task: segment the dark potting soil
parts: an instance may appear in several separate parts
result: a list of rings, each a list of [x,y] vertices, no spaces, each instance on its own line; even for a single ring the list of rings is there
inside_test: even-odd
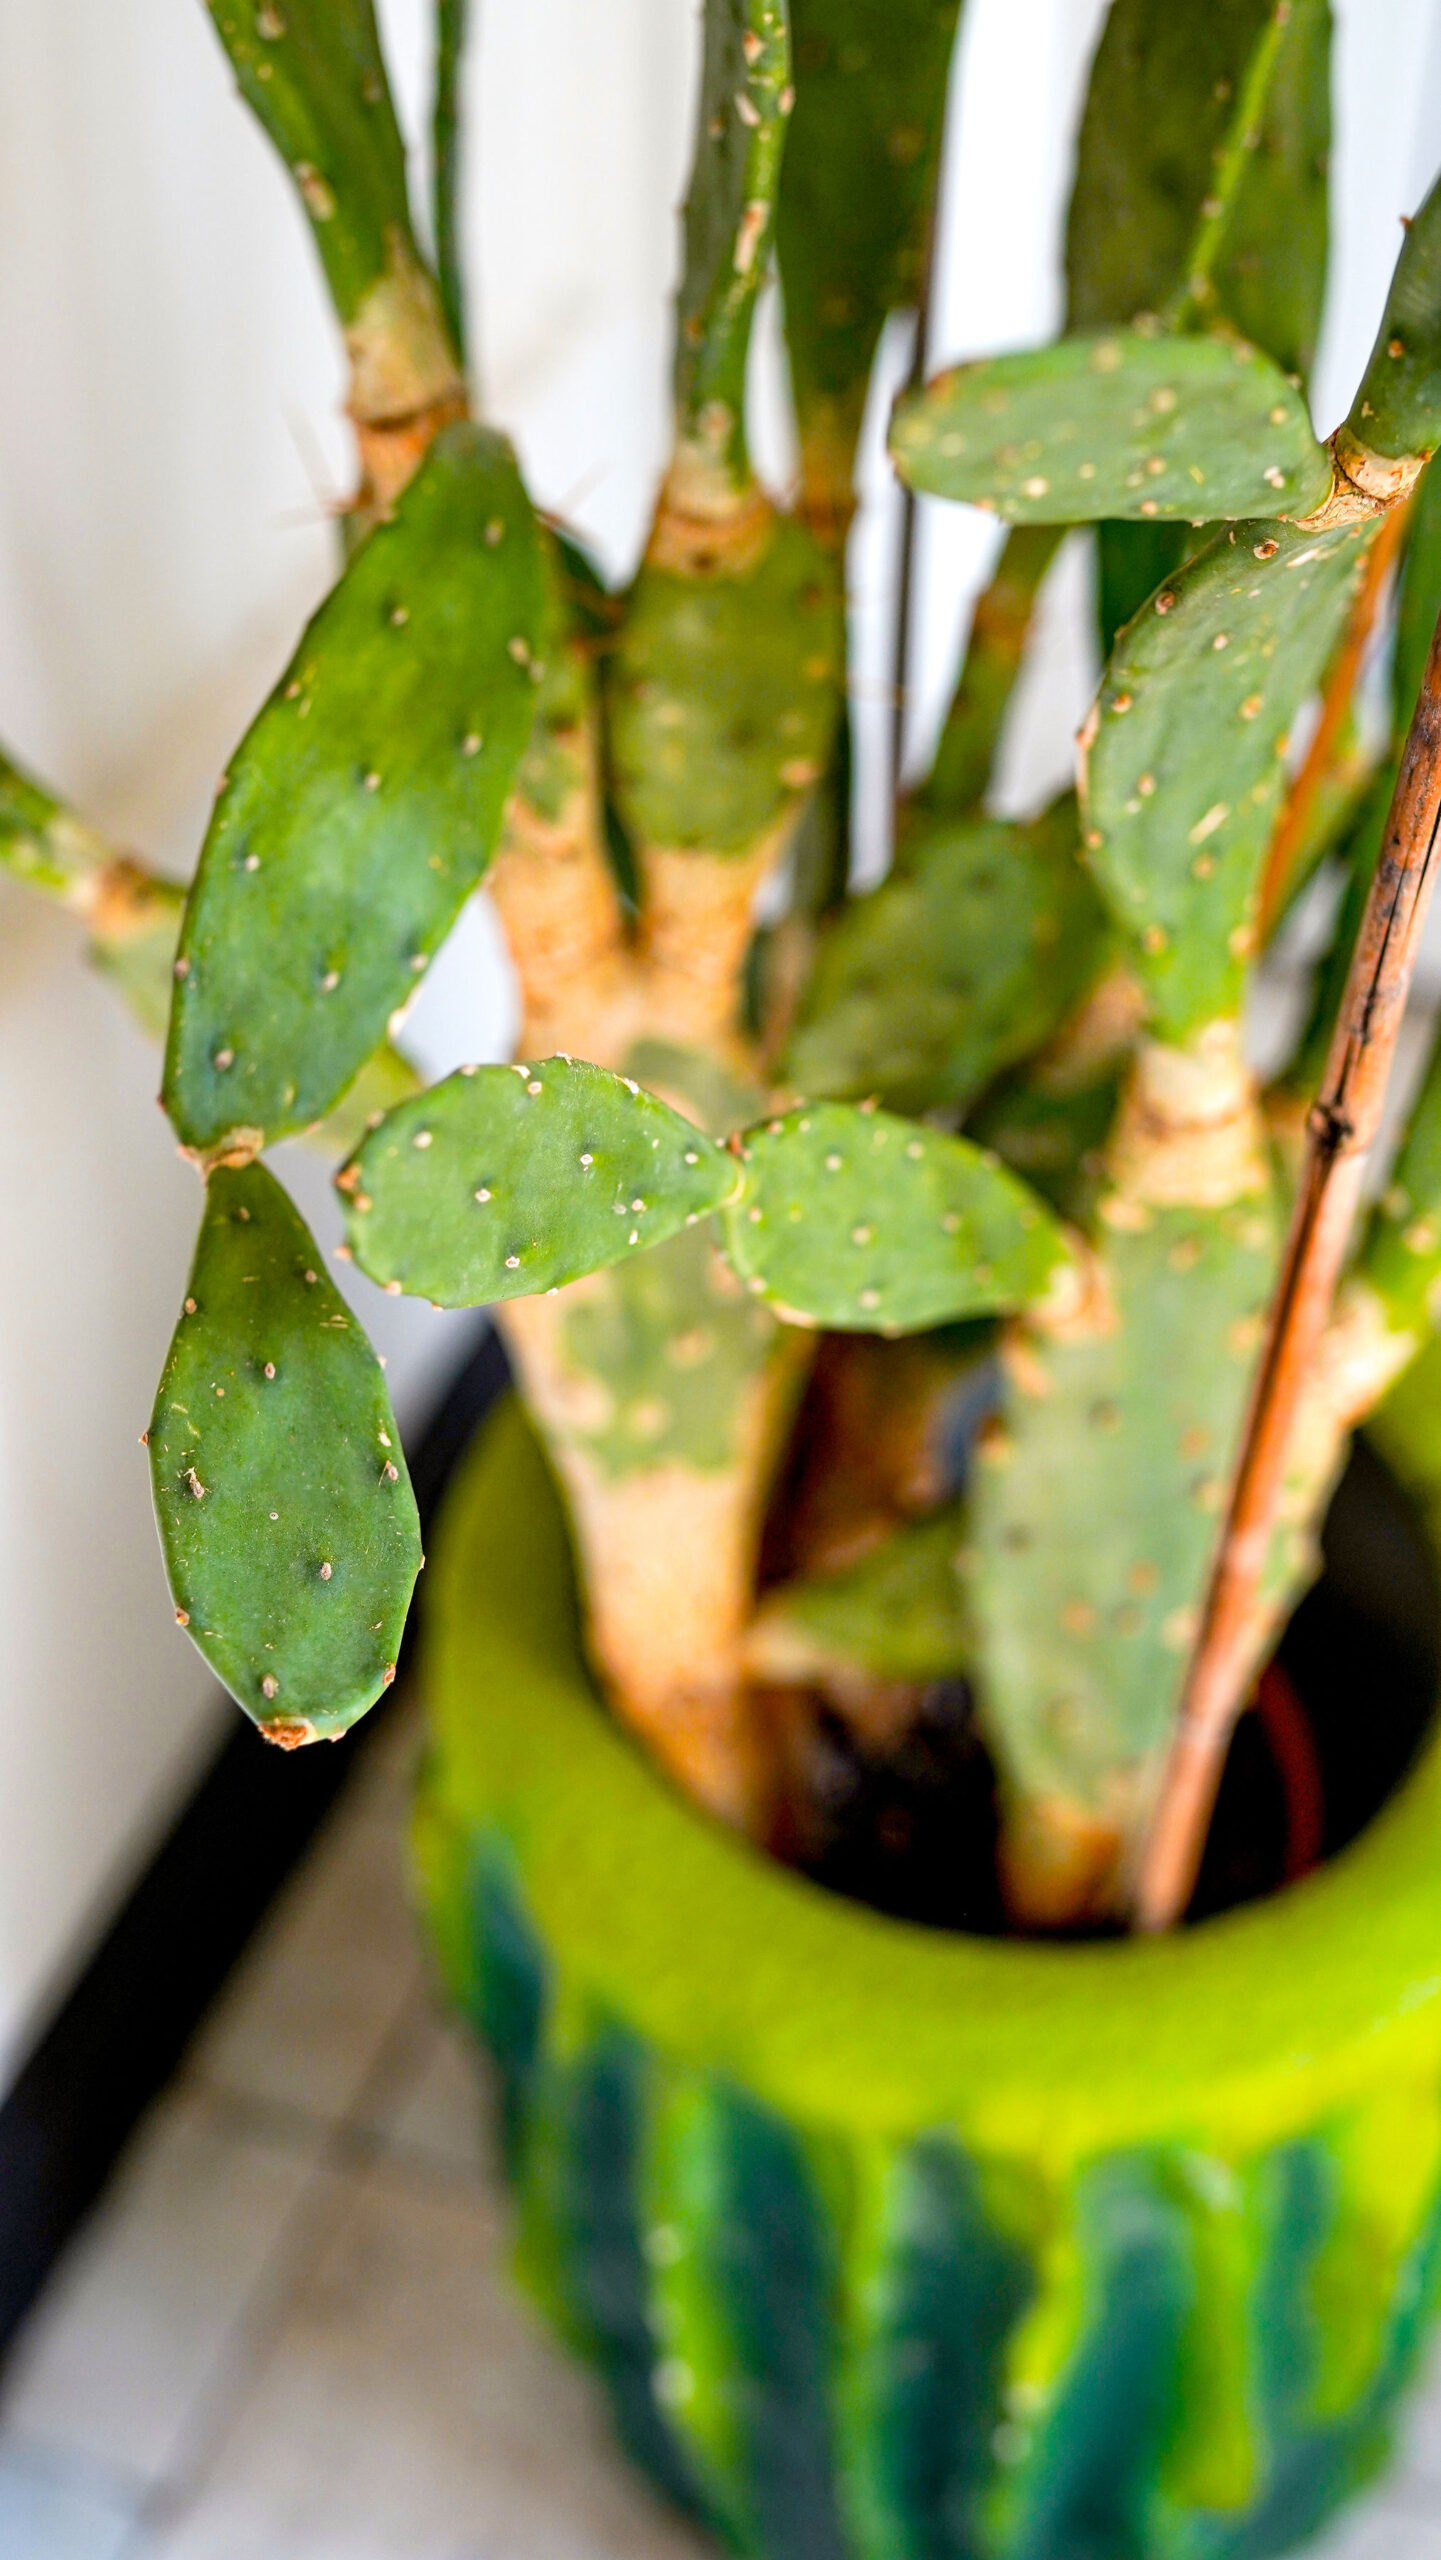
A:
[[[1340,1851],[1374,1817],[1409,1768],[1433,1717],[1441,1662],[1441,1593],[1427,1541],[1397,1483],[1364,1442],[1358,1442],[1324,1524],[1324,1574],[1299,1605],[1233,1739],[1189,1921],[1195,1922],[1270,1893]],[[942,1928],[996,1936],[1006,1928],[997,1876],[995,1775],[964,1679],[934,1683],[901,1738],[884,1751],[865,1752],[837,1713],[822,1707],[807,1748],[807,1800],[792,1855],[812,1880],[893,1916]]]

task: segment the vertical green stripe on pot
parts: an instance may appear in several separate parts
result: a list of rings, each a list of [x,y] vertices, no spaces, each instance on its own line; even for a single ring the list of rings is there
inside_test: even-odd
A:
[[[723,2149],[718,2217],[705,2238],[713,2275],[737,2348],[741,2423],[747,2452],[749,2516],[743,2546],[797,2560],[847,2560],[836,2504],[831,2410],[834,2261],[831,2243],[799,2138],[782,2119],[735,2091],[716,2097]]]
[[[539,2060],[546,2005],[546,1958],[497,1844],[481,1852],[473,1878],[475,1940],[478,1953],[474,1991],[473,2021],[495,2064],[499,2079],[502,2140],[507,2169],[513,2176],[519,2164],[527,2108]]]
[[[1151,2560],[1156,2470],[1177,2420],[1182,2339],[1193,2301],[1194,2279],[1184,2214],[1169,2192],[1156,2155],[1115,2153],[1093,2163],[1077,2181],[1076,2205],[1086,2280],[1086,2319],[1074,2358],[1033,2450],[1020,2441],[997,2447],[1019,2461],[1015,2531],[998,2539],[1009,2560]]]
[[[1030,2300],[1035,2278],[1027,2254],[986,2215],[975,2167],[952,2141],[936,2135],[915,2143],[898,2162],[889,2266],[889,2297],[874,2352],[879,2367],[873,2460],[875,2480],[891,2531],[877,2548],[897,2560],[985,2560],[992,2547],[982,2530],[982,2502],[999,2430],[1007,2424],[1004,2384],[1007,2340]]]
[[[598,2025],[593,2039],[566,2076],[564,2240],[571,2304],[610,2393],[619,2432],[628,2451],[680,2507],[699,2516],[704,2508],[690,2463],[656,2400],[655,2347],[637,2194],[644,2114],[648,2103],[646,2053],[638,2041],[618,2023]]]
[[[650,2280],[651,2321],[657,2349],[656,2389],[682,2442],[710,2513],[737,2542],[743,2539],[748,2510],[747,2452],[736,2341],[712,2276],[710,2239],[728,2208],[722,2124],[711,2077],[663,2062],[653,2069],[639,2186]]]

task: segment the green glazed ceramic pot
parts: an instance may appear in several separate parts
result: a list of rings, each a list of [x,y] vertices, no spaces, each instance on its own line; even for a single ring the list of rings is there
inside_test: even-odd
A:
[[[451,1989],[500,2064],[524,2278],[564,2336],[603,2370],[626,2444],[665,2489],[756,2560],[1252,2560],[1300,2541],[1384,2459],[1388,2413],[1425,2332],[1441,2270],[1441,1750],[1434,1742],[1390,1807],[1343,1857],[1301,1886],[1172,1939],[1047,1948],[934,1933],[869,1913],[764,1860],[681,1802],[598,1709],[581,1664],[565,1528],[543,1461],[513,1403],[493,1416],[452,1491],[432,1577],[424,1680],[433,1736],[418,1825],[424,1896]]]

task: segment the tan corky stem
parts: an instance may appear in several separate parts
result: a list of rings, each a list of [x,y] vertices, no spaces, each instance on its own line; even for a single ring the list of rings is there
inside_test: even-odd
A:
[[[1320,1095],[1310,1116],[1308,1147],[1234,1485],[1158,1809],[1143,1861],[1134,1917],[1147,1931],[1170,1927],[1183,1913],[1194,1885],[1229,1738],[1244,1700],[1259,1587],[1276,1519],[1297,1414],[1320,1349],[1348,1243],[1368,1156],[1380,1122],[1389,1072],[1435,876],[1441,827],[1441,629],[1437,625]]]

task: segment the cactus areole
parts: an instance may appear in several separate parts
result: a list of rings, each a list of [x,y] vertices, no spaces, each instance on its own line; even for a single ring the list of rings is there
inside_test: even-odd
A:
[[[162,1104],[205,1193],[197,1248],[146,1440],[175,1616],[264,1737],[289,1749],[341,1735],[390,1685],[421,1559],[416,1506],[366,1312],[370,1290],[495,1311],[517,1390],[452,1501],[425,1685],[438,1722],[421,1829],[427,1895],[453,1985],[502,2061],[529,2279],[610,2376],[627,2440],[672,2494],[758,2560],[1214,2560],[1282,2550],[1362,2475],[1418,2337],[1441,2242],[1441,1897],[1428,1747],[1364,1839],[1291,1893],[1395,1788],[1361,1717],[1338,1753],[1277,1659],[1358,1427],[1441,1524],[1441,1051],[1416,1042],[1406,1110],[1382,1112],[1434,866],[1441,784],[1441,183],[1413,213],[1348,414],[1318,418],[1308,388],[1328,270],[1329,0],[1109,0],[1076,133],[1056,338],[947,361],[928,303],[945,101],[966,79],[958,0],[704,0],[670,377],[674,429],[632,574],[612,588],[534,491],[468,369],[463,101],[488,79],[484,24],[437,0],[430,206],[420,208],[370,0],[208,0],[218,50],[298,194],[347,358],[358,467],[335,583],[233,750],[185,893],[0,758],[0,861],[82,921],[93,957],[164,1050]],[[850,721],[846,557],[861,421],[907,329],[916,354],[884,439],[905,496],[992,517],[997,547],[928,770],[876,789]],[[1038,610],[1059,551],[1090,553],[1101,669],[1068,790],[1016,819],[997,763]],[[407,1006],[478,888],[505,934],[519,998],[515,1053],[424,1083],[404,1052]],[[767,486],[746,441],[756,312],[776,284],[798,430],[794,487]],[[337,1276],[266,1155],[291,1138],[328,1152],[345,1229]],[[1322,947],[1258,1069],[1268,951]],[[895,665],[907,672],[909,574],[899,579]]]

